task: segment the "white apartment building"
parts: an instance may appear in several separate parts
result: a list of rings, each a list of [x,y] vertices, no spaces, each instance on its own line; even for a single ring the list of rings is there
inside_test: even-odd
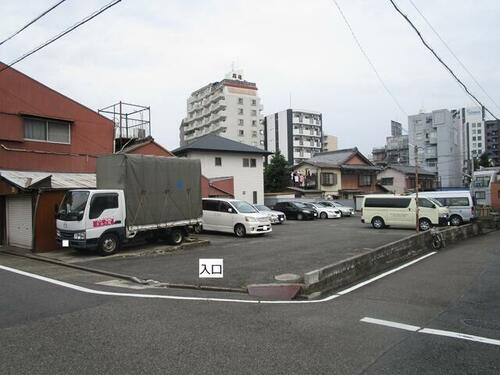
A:
[[[275,153],[279,150],[290,164],[296,165],[302,161],[309,159],[317,153],[321,152],[323,147],[322,114],[319,112],[304,110],[287,109],[283,111],[265,116],[264,121],[264,144],[266,150]]]
[[[446,109],[442,109],[426,113],[422,113],[408,116],[408,130],[409,154],[410,165],[415,165],[415,157],[414,146],[417,146],[417,154],[419,165],[428,171],[437,173],[439,186],[444,188],[459,187],[463,187],[463,167],[462,128],[459,114],[455,111],[450,111]]]
[[[463,145],[464,159],[469,161],[479,157],[486,151],[486,141],[485,118],[485,109],[479,106],[462,108],[459,111],[462,122],[463,140]]]
[[[264,138],[261,112],[263,108],[256,84],[245,80],[242,71],[232,71],[226,75],[224,79],[218,82],[211,83],[193,92],[187,101],[187,116],[182,121],[180,127],[180,145],[185,145],[206,134],[214,134],[252,146],[264,148]]]

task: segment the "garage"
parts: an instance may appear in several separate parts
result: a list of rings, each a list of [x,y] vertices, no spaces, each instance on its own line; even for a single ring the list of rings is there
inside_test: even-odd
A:
[[[31,196],[27,195],[28,196],[11,196],[6,198],[7,226],[7,241],[9,245],[30,249],[32,248],[33,233],[32,226],[32,201]]]

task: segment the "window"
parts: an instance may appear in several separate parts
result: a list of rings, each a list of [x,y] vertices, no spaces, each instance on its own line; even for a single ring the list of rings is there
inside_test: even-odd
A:
[[[256,116],[257,115],[257,111],[256,110],[252,110],[251,113],[252,116]]]
[[[26,139],[49,142],[70,144],[70,124],[67,122],[56,121],[32,118],[24,118],[24,138]]]
[[[222,162],[221,157],[215,157],[215,166],[222,166]]]
[[[468,197],[458,197],[456,198],[447,198],[446,201],[445,206],[469,206],[469,201]]]
[[[249,159],[247,158],[243,158],[243,167],[249,167]]]
[[[244,130],[239,130],[238,133],[239,136],[244,136]]]
[[[482,147],[482,143],[480,141],[477,145],[478,148],[481,148]]]
[[[241,104],[239,105],[243,104],[243,98],[238,98],[238,104]]]
[[[219,201],[215,200],[203,200],[202,202],[202,206],[203,210],[210,211],[217,211],[218,209]]]
[[[359,178],[359,186],[370,186],[372,183],[373,176],[371,175],[360,175]]]
[[[393,184],[393,182],[394,178],[392,177],[385,177],[387,178],[382,178],[381,181],[381,185],[390,186],[394,185]]]
[[[252,106],[256,106],[256,100],[254,99],[253,98],[251,104],[252,102]]]
[[[252,120],[252,126],[257,126],[257,121],[256,120]]]
[[[252,137],[257,137],[257,131],[252,131]]]
[[[366,198],[365,200],[364,207],[390,208],[407,208],[411,202],[411,198]]]
[[[241,108],[238,109],[238,114],[241,115],[243,115],[243,109]]]
[[[474,187],[489,187],[490,181],[490,176],[477,176],[479,177],[475,177],[473,183]]]
[[[475,194],[475,198],[478,199],[485,199],[486,197],[486,193],[483,191],[476,191]]]
[[[232,213],[236,213],[234,209],[228,202],[220,201],[220,206],[219,204],[218,211],[220,212],[224,212],[228,213],[232,211]]]
[[[94,219],[100,217],[103,212],[107,209],[111,209],[118,208],[118,194],[98,194],[93,196],[90,207],[89,215],[89,219]]]
[[[256,166],[256,160],[257,159],[253,158],[251,159],[250,160],[250,167],[255,168]]]
[[[419,198],[418,200],[418,204],[420,207],[429,208],[435,208],[435,206],[430,200],[423,198]]]
[[[337,175],[334,173],[321,173],[321,184],[327,186],[337,185]]]
[[[482,132],[481,128],[480,130],[479,128],[477,131],[477,134],[481,134]]]
[[[244,120],[243,119],[239,119],[238,122],[239,125],[243,126],[244,124]]]

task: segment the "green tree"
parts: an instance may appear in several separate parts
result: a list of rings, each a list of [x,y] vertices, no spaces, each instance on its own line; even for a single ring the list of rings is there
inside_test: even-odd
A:
[[[481,167],[488,167],[492,166],[492,161],[490,158],[489,154],[486,152],[482,154],[481,154],[479,158],[478,159],[474,159],[474,166],[476,170],[480,168]]]
[[[270,161],[266,166],[264,172],[264,186],[266,192],[278,192],[283,191],[286,187],[290,186],[290,176],[291,170],[290,166],[283,155],[278,151],[274,155]]]

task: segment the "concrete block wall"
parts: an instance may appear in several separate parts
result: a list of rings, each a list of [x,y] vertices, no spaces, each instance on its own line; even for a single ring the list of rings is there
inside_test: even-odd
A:
[[[303,278],[304,282],[303,294],[307,295],[318,292],[323,293],[347,286],[363,279],[399,265],[431,251],[431,245],[432,239],[431,232],[422,232],[408,237],[382,246],[362,254],[324,267],[304,274]],[[456,227],[447,228],[441,232],[446,245],[478,235],[482,233],[482,229],[479,223],[474,223]]]

